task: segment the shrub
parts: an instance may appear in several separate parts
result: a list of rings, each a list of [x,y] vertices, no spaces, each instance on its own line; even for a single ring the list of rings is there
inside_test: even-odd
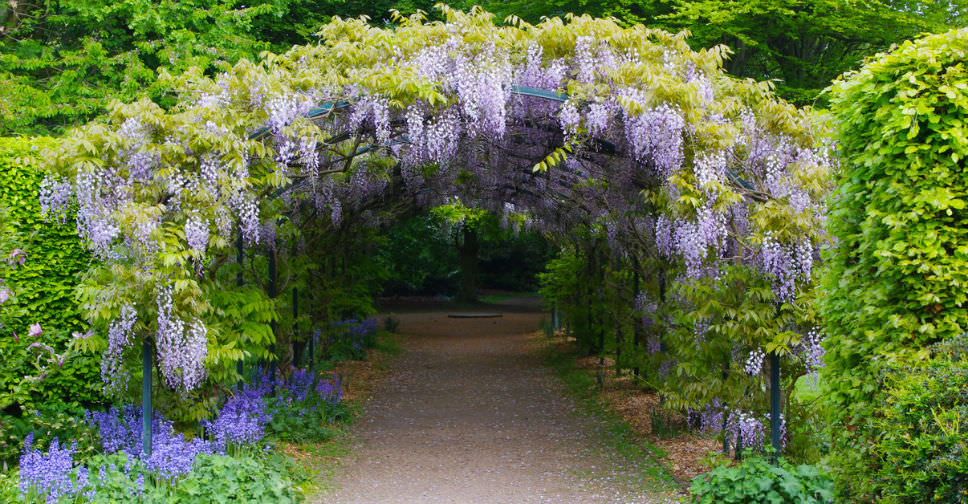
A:
[[[89,476],[87,501],[93,504],[110,504],[125,502],[203,504],[218,502],[255,502],[294,503],[303,501],[303,495],[296,484],[279,464],[253,457],[238,458],[221,455],[199,455],[190,473],[172,480],[154,477],[140,460],[129,458],[124,452],[111,455],[92,457],[83,468]]]
[[[215,455],[200,455],[197,460],[194,470],[172,487],[170,494],[165,502],[171,502],[208,504],[214,502],[270,502],[280,504],[301,502],[303,496],[294,482],[277,469],[250,457],[237,458]]]
[[[874,418],[874,429],[882,432],[873,451],[880,465],[876,480],[879,493],[877,501],[887,504],[912,504],[924,502],[968,503],[968,362],[937,359],[919,368],[895,371],[888,378],[887,404],[882,414]]]
[[[46,447],[54,438],[77,441],[76,451],[81,457],[93,454],[100,448],[96,430],[83,420],[85,413],[83,409],[75,406],[61,404],[59,405],[45,405],[20,417],[0,416],[0,462],[9,466],[15,464],[21,453],[23,441],[29,434],[33,434],[35,445]]]
[[[341,401],[342,395],[341,384],[337,376],[325,378],[304,370],[296,370],[287,382],[279,382],[276,387],[276,396],[266,399],[270,418],[266,427],[266,433],[276,439],[299,442],[322,441],[331,438],[335,432],[331,426],[335,422],[347,418],[348,410]]]
[[[968,29],[906,42],[893,52],[879,56],[833,85],[832,110],[838,121],[841,164],[838,180],[840,187],[831,200],[828,227],[838,244],[824,256],[827,266],[820,309],[828,330],[826,362],[823,379],[831,426],[833,461],[842,498],[871,500],[878,491],[869,475],[877,473],[879,461],[869,452],[879,434],[872,420],[881,414],[885,392],[879,380],[887,363],[910,363],[924,357],[923,347],[968,331],[968,213],[968,173],[965,169],[968,142],[963,125],[968,116]]]
[[[17,502],[20,497],[20,493],[17,474],[14,472],[9,473],[5,472],[0,472],[0,502],[9,503]]]
[[[6,331],[12,330],[24,335],[28,323],[37,323],[45,329],[54,328],[58,331],[45,330],[39,341],[62,351],[72,331],[87,331],[73,295],[78,276],[88,268],[89,256],[78,240],[73,220],[67,218],[63,223],[49,222],[41,215],[38,194],[44,174],[34,166],[41,150],[51,142],[45,139],[0,138],[0,206],[8,209],[16,232],[24,241],[20,247],[26,251],[26,259],[23,265],[6,273],[4,282],[16,287],[17,307],[30,315],[30,320],[4,321],[3,336],[0,340],[0,353],[9,354],[13,340]],[[82,356],[70,361],[54,373],[49,374],[31,397],[16,399],[22,410],[32,409],[36,404],[65,402],[81,405],[90,405],[101,401],[99,363],[94,357]],[[23,369],[6,370],[0,374],[0,396],[17,386],[20,377],[30,374],[25,361]],[[0,250],[4,257],[11,251]],[[7,411],[16,415],[21,411]]]
[[[328,359],[335,361],[356,360],[364,360],[366,356],[366,349],[376,347],[378,331],[378,320],[372,317],[363,320],[351,319],[333,322],[331,329],[323,351]]]
[[[754,504],[816,504],[833,502],[832,481],[815,466],[809,465],[792,466],[781,458],[775,466],[759,456],[752,456],[735,467],[721,466],[708,473],[695,478],[690,487],[693,504],[727,504],[731,503]]]

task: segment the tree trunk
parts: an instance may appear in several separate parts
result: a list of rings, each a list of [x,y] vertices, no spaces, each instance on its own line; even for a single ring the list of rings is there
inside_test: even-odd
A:
[[[468,226],[462,227],[462,235],[463,239],[460,247],[461,265],[461,282],[459,298],[461,302],[473,302],[477,300],[478,253],[479,249],[478,235],[476,230]]]

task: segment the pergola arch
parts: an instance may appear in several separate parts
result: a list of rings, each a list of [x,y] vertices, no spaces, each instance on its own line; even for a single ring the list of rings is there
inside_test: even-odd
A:
[[[244,61],[214,78],[195,73],[172,77],[180,93],[178,103],[168,111],[146,100],[115,107],[106,119],[73,131],[51,154],[41,202],[48,213],[64,212],[76,205],[79,234],[99,259],[80,292],[91,321],[102,330],[88,345],[104,353],[106,381],[140,353],[137,340],[156,347],[163,384],[173,390],[195,391],[210,381],[232,383],[236,361],[251,356],[267,356],[272,334],[251,338],[223,318],[211,290],[229,288],[217,271],[233,257],[238,237],[248,246],[275,246],[276,226],[304,209],[322,234],[340,229],[346,215],[436,204],[453,195],[500,212],[512,207],[540,229],[566,243],[577,226],[602,239],[616,257],[647,258],[677,280],[685,308],[694,289],[716,289],[734,270],[773,286],[777,325],[805,328],[815,317],[795,301],[810,280],[812,259],[823,242],[824,199],[829,189],[830,145],[816,117],[774,98],[768,84],[728,77],[721,68],[728,49],[690,50],[683,33],[675,34],[584,16],[496,26],[485,11],[460,12],[444,8],[445,22],[426,23],[420,15],[398,19],[396,28],[374,29],[361,20],[335,20],[320,31],[321,42],[253,63]],[[743,350],[760,347],[766,338],[760,329],[732,334],[735,319],[715,328]],[[683,394],[681,403],[699,406],[704,398]],[[299,229],[291,225],[282,230],[287,239],[298,239]],[[685,318],[700,326],[703,309]],[[698,349],[695,359],[723,348]]]

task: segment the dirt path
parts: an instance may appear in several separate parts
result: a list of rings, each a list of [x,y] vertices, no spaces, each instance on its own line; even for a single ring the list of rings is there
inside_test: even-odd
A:
[[[496,319],[451,319],[444,313],[411,313],[399,315],[406,353],[395,359],[390,371],[377,386],[362,418],[352,429],[358,445],[336,474],[335,492],[321,496],[319,502],[357,504],[405,503],[514,504],[543,503],[635,503],[654,502],[640,486],[639,472],[622,458],[607,455],[591,421],[574,415],[574,407],[557,378],[534,357],[529,344],[542,316],[536,313],[507,313]]]

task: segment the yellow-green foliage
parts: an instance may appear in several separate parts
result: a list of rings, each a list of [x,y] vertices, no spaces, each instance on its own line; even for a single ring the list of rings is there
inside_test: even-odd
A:
[[[926,359],[925,345],[950,338],[968,330],[968,197],[968,174],[964,160],[968,154],[968,30],[960,30],[905,43],[894,52],[877,57],[858,72],[846,76],[833,86],[833,111],[839,121],[839,146],[841,151],[840,190],[832,197],[829,229],[839,242],[826,258],[828,265],[821,306],[828,330],[826,382],[832,415],[832,430],[844,495],[864,499],[876,498],[878,491],[865,476],[877,463],[869,452],[881,435],[869,426],[882,404],[881,371],[889,364]]]
[[[80,244],[72,220],[61,224],[46,221],[40,214],[38,190],[42,175],[37,167],[39,151],[52,143],[47,139],[0,138],[0,207],[5,207],[21,242],[18,246],[26,251],[27,258],[23,266],[9,270],[4,282],[16,293],[16,306],[24,315],[3,321],[0,355],[12,338],[10,331],[26,336],[29,324],[39,323],[44,330],[42,341],[60,348],[72,331],[87,331],[73,296],[78,274],[88,269],[89,255]],[[44,379],[34,397],[17,399],[25,408],[35,403],[64,401],[81,404],[99,400],[98,359],[88,357],[74,359]],[[7,393],[26,373],[26,369],[5,369],[0,375],[0,395]],[[11,250],[0,250],[0,257],[6,258]]]

